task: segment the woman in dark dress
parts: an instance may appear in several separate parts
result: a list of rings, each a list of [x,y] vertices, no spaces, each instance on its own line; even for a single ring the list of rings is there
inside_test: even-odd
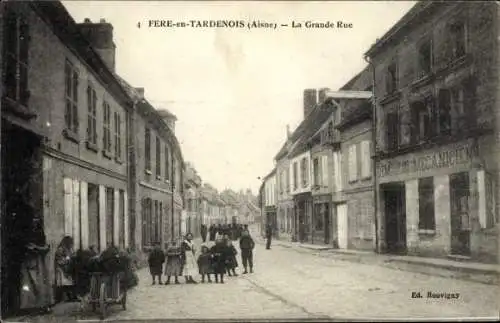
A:
[[[154,248],[150,253],[148,258],[148,262],[152,279],[152,285],[156,285],[156,277],[158,277],[159,284],[162,285],[162,270],[163,264],[165,261],[165,257],[164,253],[161,249],[159,243],[157,243]]]
[[[238,266],[237,259],[236,260],[237,251],[232,242],[229,238],[225,241],[226,245],[226,250],[227,254],[226,263],[226,268],[228,276],[238,276],[238,275],[235,271],[235,270]]]

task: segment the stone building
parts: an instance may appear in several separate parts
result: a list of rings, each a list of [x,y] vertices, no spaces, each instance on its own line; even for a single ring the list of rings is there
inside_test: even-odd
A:
[[[371,156],[373,155],[372,134],[372,105],[370,100],[364,99],[335,99],[341,108],[340,122],[335,126],[340,133],[341,174],[339,179],[342,183],[342,193],[345,203],[339,209],[337,216],[338,240],[339,248],[345,248],[375,250],[375,233],[373,177],[373,165]],[[371,91],[372,79],[371,69],[367,67],[358,74],[339,90],[343,91]]]
[[[264,228],[270,225],[273,231],[273,236],[277,237],[279,235],[277,213],[277,208],[276,173],[276,169],[274,169],[262,179],[263,183],[262,200],[262,214],[264,218],[263,225],[264,223]]]
[[[200,195],[201,179],[193,165],[189,163],[185,163],[184,179],[185,205],[186,214],[186,218],[184,222],[184,232],[190,232],[196,237],[200,237],[200,232],[202,221],[202,214],[200,204]]]
[[[498,29],[500,8],[496,3],[438,2],[419,2],[365,53],[374,69],[377,125],[376,148],[378,192],[377,209],[379,247],[381,251],[426,255],[478,259],[484,261],[497,261],[498,249],[499,153],[498,130],[495,126],[495,115],[498,121],[500,96],[499,83]]]

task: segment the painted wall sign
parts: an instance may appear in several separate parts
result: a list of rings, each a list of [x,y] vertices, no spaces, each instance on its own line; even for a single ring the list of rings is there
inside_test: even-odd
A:
[[[479,152],[477,144],[466,143],[456,147],[441,149],[435,152],[424,154],[416,154],[412,156],[406,156],[402,158],[397,158],[390,160],[381,161],[378,166],[378,176],[382,177],[394,175],[421,172],[435,169],[452,167],[456,165],[461,165],[469,163],[473,160],[473,158],[479,155]]]

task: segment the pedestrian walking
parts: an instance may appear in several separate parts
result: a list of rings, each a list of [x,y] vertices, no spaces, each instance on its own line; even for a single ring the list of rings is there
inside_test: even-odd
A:
[[[74,245],[73,238],[70,236],[65,236],[61,241],[56,251],[55,256],[56,285],[56,301],[59,302],[63,300],[63,297],[65,294],[68,300],[74,300],[75,296],[73,292],[73,278],[71,274],[71,258],[74,253],[73,249]]]
[[[197,260],[199,272],[201,276],[201,282],[204,283],[205,281],[205,274],[207,277],[208,283],[212,283],[211,276],[214,273],[213,268],[212,259],[212,255],[210,252],[209,248],[205,245],[204,244],[201,248],[201,253]]]
[[[165,255],[163,251],[160,246],[160,243],[155,243],[155,245],[153,249],[149,254],[148,258],[148,262],[150,270],[150,273],[152,277],[152,285],[156,285],[156,277],[158,277],[158,281],[159,285],[162,285],[162,277],[161,279],[162,274],[163,264],[165,261]]]
[[[228,276],[238,276],[238,275],[235,270],[238,266],[237,260],[236,258],[237,254],[237,250],[236,249],[232,243],[231,239],[227,239],[226,242],[226,249],[227,255],[226,264],[226,268]]]
[[[182,251],[180,247],[174,239],[167,248],[166,253],[166,257],[165,274],[167,278],[165,285],[169,285],[172,276],[174,276],[175,284],[180,284],[178,277],[182,275]]]
[[[253,250],[255,246],[254,240],[253,240],[248,231],[247,232],[246,230],[242,232],[242,236],[239,241],[241,252],[242,262],[244,269],[243,275],[248,273],[247,269],[249,265],[250,271],[250,273],[253,273]]]
[[[200,229],[201,237],[204,244],[206,242],[207,234],[207,228],[205,224],[202,224],[201,227],[201,231]]]
[[[198,273],[197,267],[197,263],[195,257],[195,247],[193,241],[192,243],[193,236],[191,233],[187,233],[181,247],[182,251],[183,267],[183,274],[187,284],[194,284],[198,283],[192,278]]]
[[[220,283],[224,283],[224,275],[226,271],[226,262],[227,248],[223,241],[220,237],[215,243],[215,244],[210,250],[213,257],[213,268],[215,276],[215,282],[218,283],[220,277]]]
[[[271,246],[272,234],[272,228],[271,224],[268,224],[266,228],[266,240],[267,238],[266,245],[266,249],[269,250]]]

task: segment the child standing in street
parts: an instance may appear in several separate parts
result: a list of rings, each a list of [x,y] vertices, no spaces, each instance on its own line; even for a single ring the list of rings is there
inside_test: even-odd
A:
[[[224,274],[226,271],[226,261],[227,247],[224,242],[221,236],[218,240],[217,238],[215,244],[211,249],[211,253],[213,256],[213,266],[215,277],[215,282],[218,283],[220,277],[220,282],[224,284]]]
[[[226,249],[227,255],[226,264],[226,268],[228,276],[238,276],[238,273],[237,275],[234,269],[238,267],[237,258],[236,260],[237,251],[232,242],[229,238],[227,241],[226,239]]]
[[[166,285],[170,284],[171,276],[174,276],[175,284],[180,284],[177,277],[182,275],[182,252],[180,247],[178,246],[176,241],[172,241],[168,247],[166,253],[167,259],[165,269],[165,274],[167,277]]]
[[[204,246],[201,247],[201,253],[197,260],[197,263],[199,268],[199,272],[201,276],[201,282],[204,283],[205,281],[205,275],[206,275],[209,283],[212,283],[211,276],[209,275],[213,274],[212,261],[212,255],[209,251],[208,247],[204,245]]]
[[[165,255],[163,251],[161,250],[160,245],[159,243],[156,243],[154,248],[150,253],[148,258],[148,262],[152,279],[152,285],[156,285],[156,277],[158,277],[159,283],[161,286],[162,284],[162,270],[163,264],[165,261]]]

